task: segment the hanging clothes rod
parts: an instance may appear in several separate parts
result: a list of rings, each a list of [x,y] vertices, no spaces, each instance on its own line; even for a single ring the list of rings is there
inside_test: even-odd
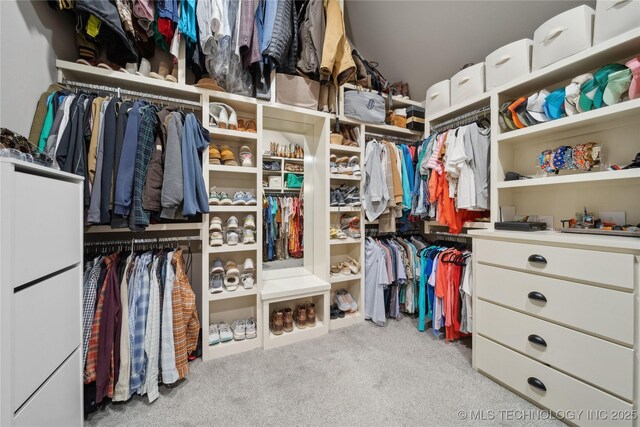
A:
[[[407,144],[408,145],[414,144],[418,141],[405,138],[374,133],[365,132],[365,138],[366,142],[376,139],[377,140],[385,140],[390,142]]]
[[[127,245],[164,243],[177,242],[199,241],[201,240],[200,236],[183,236],[181,237],[167,237],[149,238],[139,239],[121,240],[123,239],[115,240],[100,240],[94,241],[84,242],[84,246],[90,247],[91,246],[99,246],[122,245]]]
[[[472,238],[472,236],[465,234],[457,234],[446,232],[429,232],[428,235],[433,235],[437,236],[438,239],[442,240],[455,241],[459,241],[464,240],[465,242],[470,239]]]
[[[431,127],[431,131],[436,132],[442,132],[449,129],[467,124],[476,120],[482,117],[486,117],[490,112],[491,109],[490,106],[485,106],[478,109],[464,114],[457,117],[435,125]]]
[[[63,79],[62,84],[75,87],[113,93],[119,97],[123,95],[126,95],[138,98],[145,98],[157,100],[162,102],[174,104],[180,106],[187,106],[201,108],[201,104],[199,102],[184,100],[184,99],[169,97],[130,90],[117,87],[98,85],[64,79]]]

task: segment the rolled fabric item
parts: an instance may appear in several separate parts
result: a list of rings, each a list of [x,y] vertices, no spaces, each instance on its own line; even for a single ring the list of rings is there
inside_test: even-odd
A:
[[[610,74],[627,69],[626,65],[615,63],[611,63],[613,64],[608,64],[598,70],[594,75],[594,80],[596,81],[597,87],[593,100],[593,108],[601,108],[603,104],[603,97],[604,91],[608,83]]]
[[[527,98],[523,97],[521,97],[515,101],[510,105],[509,105],[508,109],[511,113],[511,117],[517,128],[523,128],[527,126],[523,123],[522,123],[518,115],[516,110],[522,103],[526,102]]]
[[[543,89],[539,92],[534,94],[529,97],[527,105],[527,111],[531,118],[539,123],[550,121],[550,119],[545,113],[544,109],[544,105],[549,92]]]
[[[618,103],[623,95],[629,88],[632,77],[632,73],[630,69],[626,68],[625,69],[609,74],[608,78],[608,82],[603,95],[603,102],[607,105],[613,105]]]
[[[571,82],[565,89],[565,112],[568,116],[576,114],[579,112],[577,106],[580,96],[580,89],[583,84],[588,81],[593,79],[593,75],[591,73],[588,73],[577,76]]]
[[[629,99],[635,99],[640,97],[640,56],[639,56],[632,59],[625,64],[631,71],[632,77],[629,88]]]
[[[564,107],[565,92],[565,88],[560,88],[550,93],[547,97],[544,105],[545,113],[550,119],[558,119],[565,116]]]

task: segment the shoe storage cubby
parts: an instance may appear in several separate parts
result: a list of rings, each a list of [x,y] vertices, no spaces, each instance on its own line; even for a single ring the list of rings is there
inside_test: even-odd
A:
[[[357,275],[352,275],[354,278],[342,277],[343,281],[334,283],[332,283],[330,294],[330,312],[332,305],[337,305],[336,298],[336,294],[344,290],[349,292],[358,305],[357,311],[345,312],[338,310],[341,314],[335,319],[331,318],[331,313],[330,313],[329,328],[331,330],[342,328],[360,322],[364,320],[363,310],[364,304],[364,288],[361,283],[363,279]]]
[[[320,293],[313,293],[305,296],[301,296],[294,298],[280,298],[263,302],[263,314],[264,348],[266,349],[279,347],[312,338],[327,334],[329,329],[327,321],[328,317],[329,291],[324,291]],[[286,307],[291,308],[294,312],[294,324],[292,332],[284,332],[280,335],[274,334],[270,329],[270,322],[274,310],[281,310]],[[299,328],[295,319],[295,311],[298,305],[303,305],[309,302],[315,304],[316,312],[316,325],[312,327]]]
[[[226,299],[222,301],[211,300],[207,302],[207,329],[203,331],[203,355],[206,355],[206,360],[214,359],[227,356],[262,347],[263,333],[261,322],[261,308],[258,302],[258,297],[256,293],[252,295],[243,295],[233,298]],[[239,340],[233,339],[213,345],[209,345],[208,337],[210,324],[218,324],[221,322],[226,322],[231,330],[234,321],[239,320],[245,320],[252,317],[256,323],[256,328],[257,336],[254,338]]]
[[[350,325],[364,320],[363,312],[364,308],[364,273],[363,269],[364,259],[363,245],[362,240],[354,244],[332,245],[330,259],[330,270],[334,268],[334,275],[329,271],[329,281],[331,285],[330,292],[330,306],[335,304],[335,294],[342,289],[349,291],[358,305],[357,313],[345,313],[345,317],[329,320],[330,329],[334,329]],[[349,273],[345,273],[348,269]]]

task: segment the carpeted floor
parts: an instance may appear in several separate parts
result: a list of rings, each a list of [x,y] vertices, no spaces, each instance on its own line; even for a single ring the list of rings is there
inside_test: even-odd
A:
[[[392,320],[383,328],[366,323],[331,333],[327,336],[282,348],[266,351],[260,349],[212,362],[193,361],[186,382],[172,390],[162,387],[160,399],[149,405],[146,398],[136,397],[126,404],[112,405],[91,415],[86,425],[109,426],[171,426],[328,425],[478,425],[479,421],[461,420],[457,413],[482,410],[499,412],[507,410],[538,411],[535,406],[508,391],[472,369],[470,343],[450,343],[434,340],[430,332],[420,334],[415,327],[415,320],[406,318],[399,322]],[[495,421],[484,421],[485,425],[562,425],[559,421],[505,420],[496,415]]]

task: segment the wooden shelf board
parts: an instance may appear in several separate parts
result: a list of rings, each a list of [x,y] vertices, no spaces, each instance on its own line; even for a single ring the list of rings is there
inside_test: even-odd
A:
[[[227,244],[220,246],[209,246],[209,253],[226,253],[235,252],[250,251],[254,251],[258,249],[258,244],[246,244],[238,243],[237,245],[231,246]],[[241,235],[239,238],[242,239]]]
[[[332,330],[339,329],[345,327],[351,326],[358,323],[365,321],[364,315],[359,312],[355,313],[345,313],[345,317],[341,318],[334,319],[330,319],[329,325],[329,329]]]
[[[323,328],[324,324],[321,320],[316,320],[316,325],[313,327],[308,327],[301,329],[296,326],[294,321],[294,326],[292,332],[284,332],[280,335],[276,335],[269,331],[269,340],[287,340],[287,337],[293,337],[297,335],[304,334],[311,334],[315,331],[319,331]]]
[[[361,176],[357,176],[342,174],[330,174],[330,179],[337,180],[350,180],[359,181],[361,180]]]
[[[239,341],[232,340],[227,342],[221,343],[211,346],[208,345],[208,341],[205,341],[205,345],[203,346],[204,360],[212,360],[237,354],[247,351],[262,347],[260,338],[258,337],[251,339],[247,339]],[[257,325],[257,334],[261,333],[260,325]]]
[[[580,183],[587,183],[622,180],[627,179],[640,179],[640,169],[630,169],[626,170],[612,171],[591,172],[577,173],[569,175],[552,176],[512,181],[497,182],[497,188],[502,189],[521,188],[548,185],[573,184]]]
[[[253,289],[244,289],[241,285],[234,291],[228,291],[224,289],[222,292],[214,294],[209,293],[209,301],[216,301],[234,298],[240,297],[251,296],[256,296],[259,292],[258,286],[254,285]]]
[[[362,238],[358,239],[350,238],[352,237],[348,237],[345,239],[330,239],[330,245],[334,245],[355,244],[359,244],[363,242]]]
[[[202,222],[190,222],[182,224],[178,223],[156,224],[152,224],[143,231],[145,232],[174,231],[193,230],[200,230],[202,226]],[[107,225],[98,225],[96,226],[91,226],[85,227],[85,233],[90,234],[115,233],[136,233],[138,232],[133,232],[127,228],[120,228],[114,229]]]
[[[210,205],[210,213],[240,212],[244,212],[255,213],[259,209],[257,205],[250,205],[246,206],[240,205],[226,205],[222,206],[218,205]]]
[[[359,273],[360,274],[342,274],[331,276],[330,277],[329,282],[332,284],[341,283],[349,281],[360,280],[363,276],[363,275]]]
[[[256,132],[241,131],[235,130],[226,129],[222,129],[215,127],[209,126],[208,129],[212,137],[212,143],[215,143],[217,138],[239,142],[245,142],[256,141],[258,137]]]
[[[209,164],[209,171],[212,172],[238,173],[256,174],[258,170],[257,167],[230,166],[222,165],[215,165]]]
[[[347,146],[335,144],[331,144],[329,145],[331,153],[332,152],[338,152],[355,153],[360,154],[361,152],[361,147],[357,147]]]
[[[319,294],[330,289],[330,284],[314,275],[304,275],[286,278],[282,278],[263,281],[263,285],[261,295],[263,301],[291,297],[292,299],[306,295]]]
[[[334,213],[351,212],[358,212],[362,210],[362,206],[345,206],[341,207],[330,207],[330,212]]]

